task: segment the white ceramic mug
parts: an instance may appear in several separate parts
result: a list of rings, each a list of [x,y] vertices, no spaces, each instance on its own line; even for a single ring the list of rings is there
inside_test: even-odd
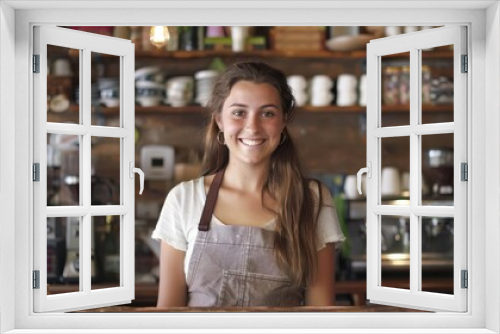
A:
[[[399,26],[386,26],[385,29],[385,35],[388,37],[397,35],[401,34],[401,27]]]
[[[410,33],[418,31],[418,26],[405,26],[404,29],[403,28],[405,34],[408,33]]]
[[[311,90],[330,90],[333,86],[333,82],[331,78],[329,76],[325,75],[316,75],[314,76],[313,76],[310,82],[310,86]]]
[[[69,60],[65,58],[61,58],[56,60],[55,60],[53,64],[52,73],[56,76],[72,76],[73,74]]]
[[[357,94],[355,90],[338,90],[337,93],[337,105],[340,106],[352,106],[356,104],[357,96]]]
[[[366,106],[367,102],[367,78],[365,74],[364,74],[360,77],[359,86],[359,102],[358,102],[360,106]]]
[[[298,75],[292,75],[287,77],[287,82],[290,87],[292,87],[292,89],[305,90],[307,86],[307,82],[304,76]]]
[[[355,199],[359,197],[360,196],[357,189],[357,175],[347,175],[344,182],[344,193],[346,198],[349,199]]]
[[[331,92],[327,91],[313,91],[311,95],[311,105],[316,106],[326,106],[330,105],[333,100],[333,95]]]
[[[387,196],[395,196],[400,195],[401,190],[400,183],[400,177],[398,169],[394,167],[385,167],[382,169],[381,182],[381,194]]]
[[[404,172],[401,177],[401,190],[404,191],[409,191],[410,187],[410,173],[408,172]]]
[[[356,89],[357,84],[357,80],[356,76],[349,74],[342,74],[338,76],[337,81],[337,89],[340,90]]]
[[[245,50],[246,38],[247,40],[248,34],[248,27],[244,26],[232,26],[231,28],[232,46],[232,50],[235,52],[240,52]]]
[[[304,91],[296,91],[292,89],[293,94],[296,102],[297,106],[304,106],[306,103],[308,99],[308,96],[306,92]]]

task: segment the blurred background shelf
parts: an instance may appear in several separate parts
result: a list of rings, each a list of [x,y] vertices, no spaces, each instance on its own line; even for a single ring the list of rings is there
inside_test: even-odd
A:
[[[204,150],[202,145],[203,131],[209,116],[202,104],[204,100],[196,98],[201,89],[197,88],[199,73],[209,70],[219,71],[234,63],[244,61],[264,62],[280,70],[288,77],[301,77],[304,82],[305,105],[297,108],[296,118],[287,127],[297,147],[300,161],[307,175],[322,180],[336,199],[345,195],[345,180],[366,165],[366,98],[366,45],[358,43],[348,51],[335,51],[327,42],[338,35],[338,29],[354,31],[351,42],[374,31],[364,27],[290,27],[289,33],[284,33],[285,27],[250,27],[259,43],[249,44],[242,52],[233,52],[228,32],[219,45],[204,41],[195,45],[184,42],[179,34],[178,44],[157,49],[149,43],[149,27],[71,27],[79,30],[92,29],[96,32],[132,40],[135,45],[136,92],[135,121],[135,161],[142,167],[142,156],[152,145],[174,150],[174,161],[166,161],[174,171],[172,179],[146,179],[143,196],[136,196],[136,230],[135,261],[136,274],[149,276],[149,280],[136,280],[136,298],[133,303],[139,307],[156,305],[157,285],[151,276],[155,276],[159,260],[145,240],[149,238],[158,218],[165,197],[174,185],[199,174],[176,173],[197,168]],[[366,305],[366,271],[365,198],[340,201],[345,213],[345,225],[350,249],[337,256],[337,305],[357,305],[367,311],[370,305]],[[50,55],[50,74],[47,79],[48,122],[63,123],[79,123],[80,51],[51,46],[48,51]],[[422,96],[422,124],[454,122],[453,106],[449,88],[453,83],[453,52],[447,45],[430,51],[422,51],[422,84],[427,94]],[[119,98],[120,58],[92,52],[91,96],[92,112],[91,125],[114,127],[119,123],[120,107],[104,107],[118,104]],[[409,125],[409,85],[398,84],[408,81],[409,54],[382,56],[382,127]],[[92,137],[92,171],[101,181],[106,180],[114,199],[120,194],[119,139]],[[47,140],[61,157],[53,160],[53,187],[61,190],[54,198],[65,198],[69,186],[63,183],[70,167],[78,160],[78,145],[63,146],[61,137],[48,134]],[[383,139],[382,160],[385,166],[396,167],[401,174],[410,170],[409,144],[400,137]],[[190,93],[181,107],[170,107],[168,82],[179,77],[191,77]],[[430,291],[451,292],[450,281],[439,278],[433,269],[429,274],[433,277],[423,282]],[[313,102],[314,95],[320,96],[312,83],[318,76],[330,80],[327,91],[333,97],[325,102]],[[407,279],[402,280],[398,271],[408,272],[407,266],[393,266],[396,270],[388,271],[390,277],[383,282],[395,288],[406,288]],[[422,149],[453,147],[453,135],[445,135],[422,142]],[[102,278],[106,271],[104,254],[96,251],[96,261],[101,263],[96,272],[96,285],[106,286]],[[347,103],[338,97],[345,94],[345,85],[339,84],[340,78],[351,79],[355,84],[347,89],[353,98]],[[62,283],[51,283],[51,292],[58,293],[73,291],[77,287]],[[57,241],[62,244],[65,238],[65,222],[57,222]],[[425,223],[428,227],[452,226],[452,222],[439,220],[434,226],[431,221]],[[108,233],[103,229],[95,235],[97,247]],[[155,92],[146,92],[142,81],[156,84]],[[452,272],[449,262],[439,262],[440,271]],[[155,103],[144,103],[140,95],[158,97]],[[434,238],[429,245],[437,249],[441,239]],[[208,27],[196,27],[207,38]],[[271,30],[280,30],[281,40],[271,34]],[[111,82],[119,93],[106,91]],[[311,29],[315,29],[316,40],[311,38]],[[60,64],[70,67],[61,73]],[[65,102],[62,106],[56,103],[62,97]],[[441,195],[440,200],[454,200]],[[190,36],[199,42],[200,36]],[[397,197],[393,200],[404,200],[408,198]],[[157,106],[144,107],[142,103]],[[140,189],[136,180],[136,192]]]
[[[149,107],[135,106],[135,115],[160,113],[173,114],[198,113],[202,114],[206,112],[206,108],[198,105],[192,105],[180,107],[174,107],[166,105],[162,105],[158,106]],[[296,107],[297,112],[304,113],[366,113],[366,107],[362,106],[352,106],[342,107],[331,105],[333,106],[320,106],[322,107],[308,106]],[[453,106],[447,105],[424,105],[422,109],[423,113],[442,113],[453,112]],[[79,111],[79,105],[72,104],[69,110],[61,113],[51,112],[48,113],[48,121],[57,121],[52,119],[67,115],[76,115]],[[386,105],[381,108],[384,113],[400,113],[409,112],[409,105]],[[114,116],[118,115],[119,111],[119,107],[99,107],[98,112],[105,115]]]
[[[250,57],[273,58],[315,58],[342,59],[355,59],[359,60],[366,59],[366,51],[330,51],[326,50],[310,51],[300,51],[296,50],[292,51],[262,50],[235,52],[228,50],[194,50],[192,51],[140,51],[136,52],[136,58],[169,58],[178,59],[201,58],[208,58],[219,57],[223,58],[230,57]],[[450,58],[454,55],[452,51],[422,51],[422,57],[427,58]],[[398,58],[398,55],[391,55],[388,57]]]

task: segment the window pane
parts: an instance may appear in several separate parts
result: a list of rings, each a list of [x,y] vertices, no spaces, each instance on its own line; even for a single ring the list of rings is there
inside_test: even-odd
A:
[[[79,185],[80,173],[80,137],[75,135],[47,134],[47,206],[53,206],[80,205]]]
[[[399,288],[409,289],[410,269],[409,270],[410,256],[410,224],[409,217],[395,216],[381,216],[381,266],[381,286]]]
[[[421,231],[422,235],[422,291],[436,292],[449,294],[453,294],[454,283],[453,280],[453,269],[454,233],[454,222],[453,218],[437,218],[421,217],[422,229]]]
[[[121,216],[94,216],[92,219],[92,237],[95,248],[93,252],[95,256],[97,275],[97,279],[92,282],[92,290],[113,287],[120,287],[120,274],[121,268],[120,264],[121,236]]]
[[[120,138],[92,137],[93,146],[92,147],[92,164],[91,205],[120,205]]]
[[[390,137],[390,138],[381,138],[381,194],[382,200],[400,199],[404,194],[408,199],[409,195],[409,176],[410,154],[410,137]],[[395,205],[409,205],[408,201],[396,201],[389,203]]]
[[[425,135],[421,137],[422,149],[422,173],[424,177],[422,188],[423,205],[443,205],[452,206],[454,202],[453,200],[454,176],[454,162],[453,158],[454,152],[454,134],[439,134],[437,135]]]
[[[93,115],[91,124],[94,125],[120,126],[120,74],[121,72],[120,57],[100,53],[92,52],[91,65],[92,70],[91,83],[91,100]],[[109,116],[110,113],[117,116],[106,122],[105,114]]]
[[[410,52],[391,55],[381,57],[382,75],[382,93],[382,107],[381,126],[385,127],[394,126],[409,125],[409,120],[410,110],[409,106],[410,100]]]
[[[79,259],[80,245],[80,217],[49,217],[47,220],[47,274],[48,294],[54,295],[57,294],[80,291],[80,263]]]
[[[438,47],[431,53],[424,51],[422,53],[421,83],[422,87],[422,124],[448,122],[453,122],[454,102],[454,76],[453,45]],[[432,54],[443,55],[439,57],[428,57]]]
[[[76,101],[79,94],[78,90],[79,70],[80,65],[79,50],[57,46],[47,45],[47,120],[50,122],[73,123],[78,124],[80,119],[79,114],[79,107]]]

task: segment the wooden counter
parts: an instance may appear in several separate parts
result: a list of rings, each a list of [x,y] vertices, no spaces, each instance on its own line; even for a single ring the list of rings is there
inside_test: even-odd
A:
[[[82,311],[77,311],[76,313],[156,313],[250,313],[295,312],[367,312],[425,312],[422,311],[404,308],[393,307],[387,306],[371,305],[369,306],[341,306],[319,307],[306,306],[302,307],[177,307],[167,308],[145,307],[135,307],[119,306],[98,308]]]
[[[353,306],[358,307],[366,306],[366,282],[363,280],[357,280],[355,281],[337,281],[335,284],[335,291],[337,295],[350,295],[353,302]],[[132,305],[141,309],[144,307],[148,308],[152,306],[156,305],[158,290],[157,284],[144,284],[138,283],[136,285],[135,298]],[[431,281],[427,279],[423,284],[423,291],[453,293],[453,286],[451,281],[446,279],[436,278]],[[75,285],[51,285],[49,288],[49,293],[56,294],[75,291]],[[384,281],[388,286],[405,289],[409,289],[408,282],[395,279]],[[170,310],[154,311],[155,312],[178,312],[178,310]],[[349,311],[342,310],[333,312],[360,312],[358,311],[349,309]],[[188,312],[200,312],[196,310],[189,309]],[[301,306],[300,311],[305,311],[309,312],[311,310],[305,310]],[[226,312],[226,310],[218,309],[217,312]],[[290,312],[290,307],[285,309]],[[203,313],[209,310],[202,310]],[[332,311],[329,307],[328,312]],[[142,311],[146,313],[151,311]],[[209,311],[213,311],[212,307]],[[341,308],[345,306],[338,306]],[[105,287],[104,285],[99,287]],[[324,312],[320,310],[319,312]]]

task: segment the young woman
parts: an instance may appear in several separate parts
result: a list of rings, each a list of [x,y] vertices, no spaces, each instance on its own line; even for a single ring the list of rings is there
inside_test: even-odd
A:
[[[335,246],[344,240],[329,191],[318,183],[305,178],[300,167],[295,147],[286,127],[293,117],[294,99],[283,73],[263,63],[239,63],[231,66],[222,74],[216,84],[208,107],[213,114],[206,132],[203,177],[177,185],[167,196],[156,228],[152,237],[161,241],[161,256],[158,307],[187,306],[293,306],[308,305],[326,306],[334,304]]]

